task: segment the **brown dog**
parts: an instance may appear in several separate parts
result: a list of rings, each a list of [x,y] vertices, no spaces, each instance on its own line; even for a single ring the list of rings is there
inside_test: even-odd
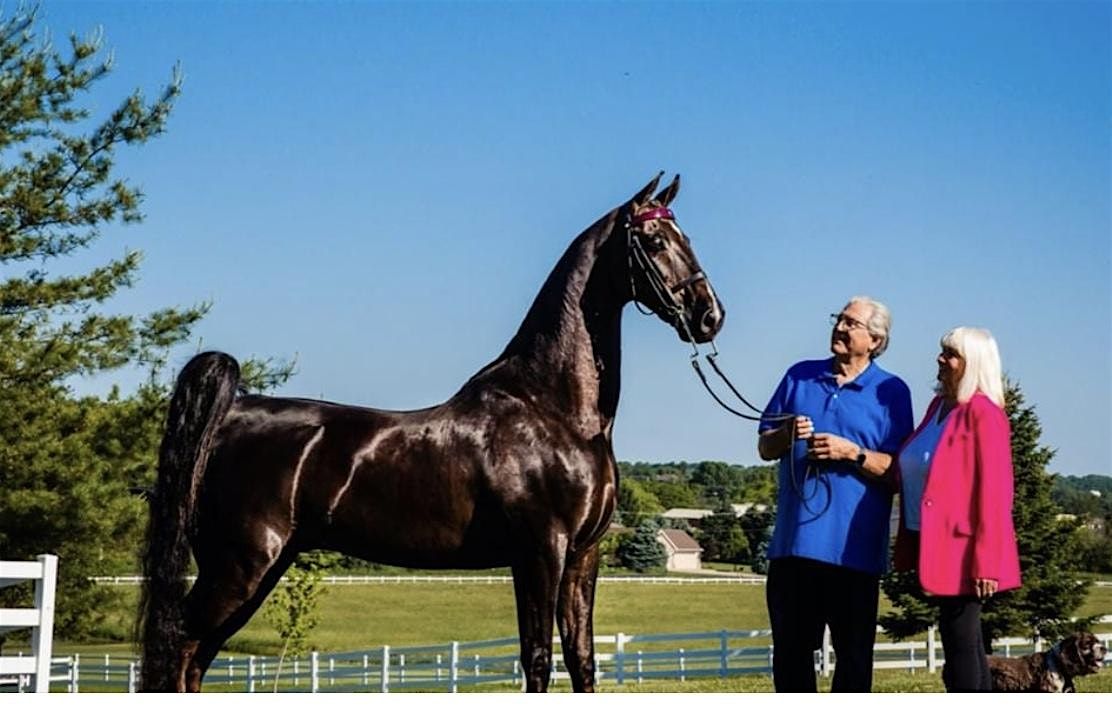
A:
[[[1073,677],[1096,673],[1102,667],[1106,649],[1099,638],[1088,632],[1079,632],[1065,638],[1049,650],[1022,657],[1008,658],[990,655],[988,660],[994,692],[1075,692]]]

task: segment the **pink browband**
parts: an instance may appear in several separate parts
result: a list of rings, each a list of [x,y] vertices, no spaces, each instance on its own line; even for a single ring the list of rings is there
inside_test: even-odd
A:
[[[650,221],[658,219],[674,219],[674,214],[668,207],[659,207],[642,213],[632,218],[631,224],[635,226]]]

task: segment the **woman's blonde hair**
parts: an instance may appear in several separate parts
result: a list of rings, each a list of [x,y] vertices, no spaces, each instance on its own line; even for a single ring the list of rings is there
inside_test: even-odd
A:
[[[956,392],[958,402],[965,403],[978,391],[984,394],[1000,407],[1004,407],[1005,403],[1002,366],[998,346],[990,331],[986,329],[962,326],[952,329],[941,338],[941,346],[951,348],[961,356],[965,363],[965,370]]]

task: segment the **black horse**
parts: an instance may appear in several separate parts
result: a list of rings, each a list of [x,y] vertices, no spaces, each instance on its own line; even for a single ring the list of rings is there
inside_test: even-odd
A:
[[[528,691],[547,690],[554,615],[558,623],[565,661],[575,691],[594,690],[593,611],[599,543],[616,505],[618,478],[611,437],[619,398],[621,313],[625,304],[634,298],[675,327],[684,341],[709,342],[723,325],[724,311],[668,207],[679,189],[679,177],[652,199],[660,174],[625,204],[611,211],[575,239],[549,275],[515,336],[498,358],[478,372],[446,403],[405,413],[308,400],[237,394],[239,370],[234,358],[216,351],[195,356],[179,374],[162,443],[144,562],[147,579],[141,605],[142,689],[160,691],[199,691],[204,673],[225,641],[246,623],[300,552],[324,547],[380,563],[418,568],[512,568],[523,666]],[[186,595],[184,579],[190,546],[198,567],[198,578]]]

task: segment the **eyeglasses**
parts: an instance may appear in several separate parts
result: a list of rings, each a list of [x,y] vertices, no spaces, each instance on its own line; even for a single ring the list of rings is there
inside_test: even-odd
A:
[[[866,324],[850,317],[832,312],[829,316],[830,324],[835,327],[842,326],[848,331],[860,330],[868,328]]]

